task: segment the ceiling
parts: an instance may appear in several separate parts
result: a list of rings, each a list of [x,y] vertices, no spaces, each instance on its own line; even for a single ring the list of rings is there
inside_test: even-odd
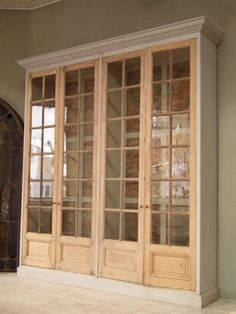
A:
[[[30,10],[35,9],[40,7],[48,5],[61,1],[62,0],[0,0],[0,9],[13,9]]]

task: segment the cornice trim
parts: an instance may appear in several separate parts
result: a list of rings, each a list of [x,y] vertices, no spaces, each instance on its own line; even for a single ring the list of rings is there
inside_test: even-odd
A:
[[[38,68],[55,64],[62,64],[70,60],[78,59],[93,56],[97,57],[99,53],[107,54],[117,50],[127,49],[132,47],[143,46],[149,47],[154,42],[168,39],[183,36],[199,33],[203,34],[211,40],[214,44],[218,45],[224,37],[223,33],[204,17],[197,18],[158,27],[137,32],[112,38],[94,42],[70,48],[60,50],[32,57],[21,59],[17,61],[19,65],[28,70],[32,70]]]

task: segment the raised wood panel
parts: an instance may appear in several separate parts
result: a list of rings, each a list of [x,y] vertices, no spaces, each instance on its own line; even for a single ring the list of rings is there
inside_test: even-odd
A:
[[[63,244],[62,247],[62,261],[64,261],[82,264],[89,264],[90,256],[90,248],[88,247],[77,247],[73,245]]]
[[[113,250],[108,249],[106,250],[105,251],[105,265],[109,267],[121,269],[126,270],[136,271],[137,269],[137,254],[134,252],[128,252]]]
[[[39,242],[29,241],[29,257],[42,258],[50,259],[51,257],[51,248],[50,243]]]

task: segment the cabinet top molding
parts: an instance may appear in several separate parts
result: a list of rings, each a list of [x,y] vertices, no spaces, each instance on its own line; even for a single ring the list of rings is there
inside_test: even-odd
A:
[[[106,54],[110,54],[123,49],[129,49],[133,48],[136,50],[151,46],[154,43],[161,41],[188,35],[196,36],[196,34],[201,33],[210,39],[214,44],[218,45],[224,37],[224,33],[221,31],[204,16],[175,23],[161,26],[112,38],[85,44],[40,55],[17,60],[18,64],[27,70],[32,71],[39,68],[46,67],[52,67],[76,62],[83,58],[97,58],[101,53]]]

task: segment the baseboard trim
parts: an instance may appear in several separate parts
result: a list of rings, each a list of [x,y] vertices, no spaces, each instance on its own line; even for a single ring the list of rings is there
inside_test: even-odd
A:
[[[156,301],[199,308],[206,306],[216,300],[219,296],[218,288],[215,288],[201,295],[194,292],[179,290],[164,288],[157,288],[144,286],[142,285],[102,278],[98,278],[91,276],[54,270],[21,265],[17,270],[17,275],[20,277],[39,280],[56,283],[101,291],[115,293],[123,295],[147,299]]]

